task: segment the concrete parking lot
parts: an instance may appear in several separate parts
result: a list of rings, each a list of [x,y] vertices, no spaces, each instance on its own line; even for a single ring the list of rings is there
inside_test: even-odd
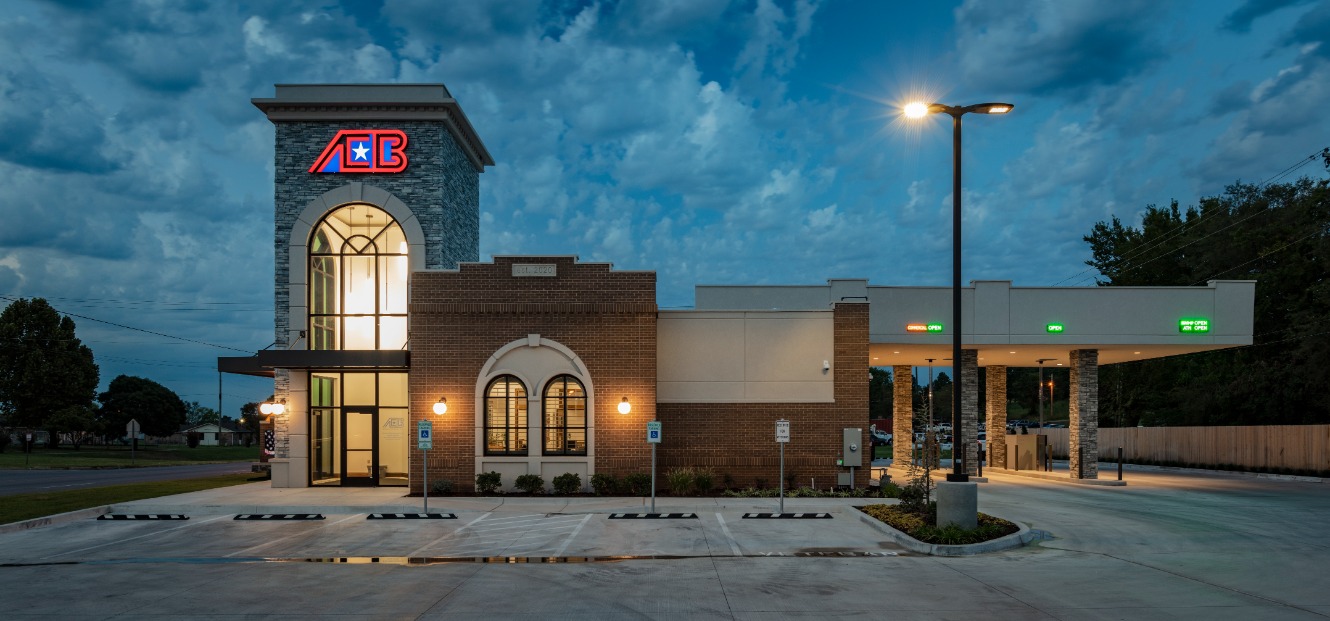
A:
[[[419,511],[419,499],[401,499],[399,490],[271,490],[257,484],[132,503],[116,508],[122,512],[189,513],[189,521],[76,521],[0,536],[0,592],[22,596],[6,598],[5,618],[225,618],[229,617],[450,618],[608,618],[1201,619],[1311,619],[1330,616],[1330,599],[1318,578],[1330,557],[1323,539],[1323,516],[1330,515],[1330,497],[1323,483],[1170,472],[1132,473],[1127,488],[1094,488],[996,476],[981,486],[981,509],[1025,523],[1053,537],[1018,550],[963,558],[937,558],[908,553],[859,520],[849,501],[789,499],[786,511],[830,512],[832,519],[744,520],[744,513],[775,511],[775,499],[660,499],[658,511],[696,513],[696,520],[610,519],[615,512],[646,510],[641,499],[431,499],[431,511],[452,511],[453,520],[366,520],[373,511]],[[321,512],[320,521],[236,521],[236,512]]]

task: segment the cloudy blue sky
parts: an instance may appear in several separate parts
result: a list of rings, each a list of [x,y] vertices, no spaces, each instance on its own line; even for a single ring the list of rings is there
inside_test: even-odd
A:
[[[1089,1],[681,0],[650,2],[373,0],[345,2],[74,1],[7,0],[0,26],[0,285],[0,296],[45,298],[75,320],[101,366],[103,386],[119,373],[149,377],[206,406],[217,404],[214,357],[254,351],[272,342],[272,127],[248,100],[272,95],[274,82],[445,82],[498,162],[481,177],[481,255],[558,253],[658,272],[661,306],[690,306],[698,283],[822,283],[828,278],[867,278],[875,284],[944,285],[950,282],[950,129],[947,117],[906,124],[897,107],[913,97],[955,104],[1008,100],[1017,106],[1008,117],[966,117],[965,279],[1009,279],[1022,286],[1092,286],[1083,237],[1095,222],[1117,215],[1132,223],[1147,204],[1193,203],[1235,181],[1267,181],[1330,143],[1330,0]],[[228,375],[224,411],[270,393],[271,382]],[[1291,174],[1324,175],[1324,167],[1309,165]]]

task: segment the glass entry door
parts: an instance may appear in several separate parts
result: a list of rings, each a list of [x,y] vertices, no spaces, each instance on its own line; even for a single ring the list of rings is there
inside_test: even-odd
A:
[[[377,485],[380,476],[377,451],[377,408],[347,407],[343,414],[343,425],[342,462],[345,466],[343,471],[342,484],[370,486]]]

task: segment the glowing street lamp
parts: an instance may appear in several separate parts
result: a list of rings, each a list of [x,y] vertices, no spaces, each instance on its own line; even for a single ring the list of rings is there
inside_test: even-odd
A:
[[[961,117],[967,113],[990,114],[1006,114],[1013,108],[1013,104],[994,102],[984,103],[967,106],[951,106],[938,103],[926,104],[922,102],[913,102],[905,106],[902,111],[907,118],[918,119],[933,113],[944,113],[953,117],[953,352],[952,359],[959,389],[961,375],[959,371],[962,363],[961,281]],[[953,447],[965,447],[961,417],[961,397],[957,394],[953,399]],[[953,455],[953,472],[947,475],[947,480],[954,482],[968,482],[968,476],[957,456]]]

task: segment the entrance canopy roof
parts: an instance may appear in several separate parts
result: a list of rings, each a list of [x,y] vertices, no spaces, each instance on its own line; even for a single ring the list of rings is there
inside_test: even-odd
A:
[[[1202,287],[1012,287],[1010,281],[976,281],[962,289],[963,347],[978,350],[981,366],[1035,367],[1042,358],[1047,366],[1067,365],[1069,350],[1096,349],[1102,365],[1250,345],[1252,341],[1255,281],[1215,280]],[[866,280],[831,280],[820,286],[697,286],[696,309],[701,310],[823,310],[838,302],[870,303],[870,366],[925,365],[951,366],[951,287],[897,287],[869,286]]]

